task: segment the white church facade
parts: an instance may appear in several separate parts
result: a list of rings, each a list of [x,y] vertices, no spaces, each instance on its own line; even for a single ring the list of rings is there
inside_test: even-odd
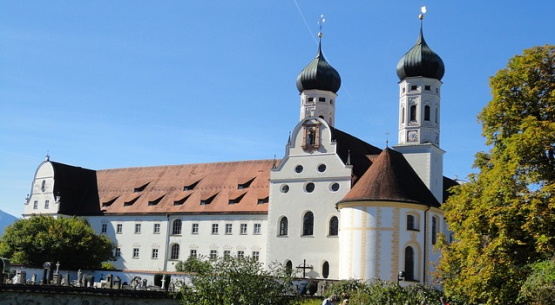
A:
[[[440,91],[444,67],[442,59],[427,46],[421,31],[417,42],[396,65],[399,78],[399,129],[397,146],[380,149],[335,127],[336,101],[341,84],[340,74],[324,59],[320,43],[316,58],[306,66],[298,76],[297,85],[300,95],[300,120],[290,135],[282,160],[261,160],[93,170],[68,165],[47,159],[38,166],[24,209],[23,217],[42,214],[56,216],[81,216],[86,218],[97,233],[107,235],[116,244],[114,265],[119,269],[133,271],[174,272],[176,263],[192,256],[218,257],[225,256],[254,257],[266,266],[277,262],[308,277],[319,279],[379,279],[396,281],[400,271],[404,272],[404,282],[430,283],[433,264],[439,257],[434,247],[439,234],[448,234],[441,207],[454,181],[443,176],[443,151],[440,147]]]

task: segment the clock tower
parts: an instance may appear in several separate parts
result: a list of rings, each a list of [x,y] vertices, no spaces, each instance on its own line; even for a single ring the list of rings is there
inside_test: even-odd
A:
[[[423,15],[420,15],[421,24],[419,36],[416,43],[401,59],[397,65],[397,74],[400,80],[399,85],[399,111],[398,144],[394,148],[403,154],[413,168],[439,201],[442,202],[443,186],[443,156],[444,152],[440,147],[440,98],[442,79],[445,69],[442,59],[429,47],[424,39],[422,27]]]

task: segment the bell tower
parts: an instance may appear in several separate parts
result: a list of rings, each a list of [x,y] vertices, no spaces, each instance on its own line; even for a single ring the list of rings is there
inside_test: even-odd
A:
[[[333,127],[335,123],[335,103],[338,91],[341,85],[341,79],[339,74],[325,59],[322,52],[322,23],[326,20],[321,18],[320,22],[319,42],[317,55],[301,72],[297,78],[296,84],[301,97],[300,120],[310,117],[318,117],[324,119],[329,125]]]
[[[419,36],[415,44],[401,59],[397,65],[397,74],[400,80],[399,85],[399,112],[398,135],[398,145],[394,146],[395,150],[402,152],[413,168],[439,201],[443,203],[443,156],[444,152],[440,147],[440,98],[442,79],[445,69],[442,59],[428,46],[424,38],[422,26],[425,9],[424,6],[419,18],[421,22]]]

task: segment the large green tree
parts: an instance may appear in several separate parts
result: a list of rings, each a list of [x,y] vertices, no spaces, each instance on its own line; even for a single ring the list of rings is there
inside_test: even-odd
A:
[[[112,252],[115,246],[105,235],[96,235],[87,221],[81,218],[55,218],[48,216],[34,216],[27,219],[21,219],[6,228],[0,246],[0,256],[9,258],[12,263],[18,263],[36,267],[42,266],[44,262],[60,262],[63,269],[97,269],[101,267],[102,262],[113,259]]]
[[[520,288],[530,271],[529,264],[551,258],[555,250],[555,144],[555,45],[546,45],[529,49],[509,60],[508,65],[491,78],[492,99],[479,115],[487,145],[491,147],[490,151],[476,154],[475,166],[480,172],[469,176],[469,182],[458,187],[445,205],[445,215],[456,241],[442,246],[443,256],[438,269],[445,292],[468,303],[503,304],[520,304],[517,298]]]
[[[202,263],[195,262],[195,268],[201,265],[200,272],[191,275],[191,286],[183,286],[182,291],[182,304],[187,305],[226,305],[237,304],[251,305],[274,304],[278,305],[298,304],[295,294],[291,289],[291,278],[283,267],[277,266],[270,271],[265,271],[260,263],[251,258],[222,257],[217,259],[207,260],[201,258]]]

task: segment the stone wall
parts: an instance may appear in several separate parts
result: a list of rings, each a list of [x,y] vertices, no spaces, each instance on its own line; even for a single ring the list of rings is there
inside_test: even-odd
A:
[[[162,291],[117,290],[53,286],[29,285],[0,285],[0,305],[75,305],[149,305],[153,304],[160,305],[179,305],[179,300],[167,293]]]

